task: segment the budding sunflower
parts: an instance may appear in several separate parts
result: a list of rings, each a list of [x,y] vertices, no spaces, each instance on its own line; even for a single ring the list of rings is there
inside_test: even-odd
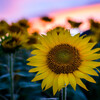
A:
[[[2,50],[6,53],[13,53],[21,47],[23,46],[23,44],[27,42],[27,39],[25,39],[25,36],[20,34],[19,32],[19,34],[15,33],[14,34],[10,34],[7,36],[5,36],[1,38],[1,42],[0,42]]]

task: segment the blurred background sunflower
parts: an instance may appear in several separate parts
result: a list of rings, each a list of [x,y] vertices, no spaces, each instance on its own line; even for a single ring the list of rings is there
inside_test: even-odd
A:
[[[27,39],[25,36],[26,35],[21,35],[21,33],[16,34],[18,33],[8,34],[10,33],[6,34],[9,36],[6,36],[6,35],[1,38],[1,45],[2,51],[4,51],[6,53],[13,53],[23,46],[28,40]]]

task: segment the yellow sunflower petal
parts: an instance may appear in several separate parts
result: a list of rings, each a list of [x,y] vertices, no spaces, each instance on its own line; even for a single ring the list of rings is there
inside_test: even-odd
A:
[[[57,46],[59,43],[58,35],[57,35],[55,31],[54,33],[53,31],[52,36],[55,41],[54,41]]]
[[[80,35],[80,33],[77,34],[72,37],[75,39],[77,38],[78,39]]]
[[[34,62],[30,61],[32,62],[27,63],[27,65],[34,66],[44,66],[46,65],[42,62],[37,62],[39,61]]]
[[[47,48],[48,49],[49,48],[48,44],[48,40],[47,42],[45,38],[41,36],[40,39],[41,42],[43,46]]]
[[[80,33],[77,34],[72,37],[72,42],[70,43],[77,44],[76,42],[77,42],[80,35]]]
[[[55,95],[58,89],[58,77],[60,76],[56,75],[55,74],[53,85],[53,95]]]
[[[52,34],[52,38],[56,41],[53,41],[57,44],[55,45],[59,44],[59,40],[58,37],[60,36],[58,36],[56,31],[55,30],[51,32]]]
[[[47,83],[46,78],[42,81],[41,86],[42,90],[43,90]]]
[[[91,50],[97,43],[98,42],[93,42],[95,43],[89,43],[87,49]]]
[[[55,45],[55,40],[53,39],[52,34],[47,34],[47,38],[49,41],[51,45],[51,47],[55,46],[56,44]]]
[[[45,62],[46,61],[46,57],[44,56],[33,56],[29,58],[28,57],[27,61],[34,62]]]
[[[87,45],[80,48],[78,49],[82,49],[80,51],[81,54],[84,53],[88,52],[98,43],[96,42],[92,43],[88,43]]]
[[[65,35],[68,37],[72,37],[69,30],[65,30]]]
[[[39,70],[37,74],[38,75],[44,73],[44,72],[49,70],[48,67],[43,68],[45,67],[41,68],[39,68]]]
[[[66,40],[67,39],[68,41],[68,36],[70,39],[69,33],[68,35],[68,31],[67,34],[63,29],[63,31],[59,33],[59,42],[62,43],[66,43],[65,39]],[[66,39],[66,37],[67,37],[67,38]]]
[[[82,66],[78,68],[81,72],[92,75],[97,76],[99,76],[96,71],[91,68],[92,67],[86,67]]]
[[[40,69],[37,68],[33,68],[28,71],[30,72],[36,72]]]
[[[39,60],[40,57],[40,61],[41,60],[40,56],[39,59],[37,56],[33,56],[29,58],[28,57],[27,61],[34,61]]]
[[[81,80],[80,78],[76,78],[76,83],[83,88],[88,91],[88,89],[87,88]]]
[[[44,55],[46,54],[39,50],[33,50],[31,53],[31,54],[36,55]]]
[[[49,76],[47,82],[49,83],[46,85],[45,90],[49,89],[52,85],[53,87],[53,83],[55,75],[53,72],[51,75],[50,73],[50,78]]]
[[[74,44],[79,48],[84,48],[84,47],[88,42],[90,39],[90,37],[87,37],[83,39],[82,38],[78,38],[77,43]]]
[[[84,66],[88,66],[92,68],[96,68],[96,67],[100,66],[100,62],[92,61],[86,61],[82,62],[83,67]]]
[[[34,44],[34,48],[35,47],[42,51],[43,52],[47,52],[49,49],[45,47],[40,44]],[[45,51],[45,49],[46,49],[46,50]]]
[[[66,31],[64,37],[63,42],[64,40],[64,43],[72,44],[72,41],[71,40],[73,39],[71,35],[70,35],[68,31]]]
[[[47,76],[49,77],[47,77],[43,80],[41,86],[43,90],[44,86],[45,88],[45,90],[46,90],[52,86],[53,84],[54,77],[53,79],[54,75],[54,73],[52,73]],[[45,87],[45,86],[46,86],[47,87]]]
[[[50,73],[50,71],[48,71],[44,72],[44,73],[37,76],[36,74],[35,78],[31,81],[33,82],[46,78]]]
[[[69,73],[68,76],[69,81],[74,90],[76,90],[76,81],[75,76],[71,73]]]
[[[100,48],[95,48],[97,49],[94,49],[90,51],[83,53],[84,56],[90,55],[100,50]]]
[[[69,83],[68,76],[67,74],[66,74],[64,74],[64,79],[66,87]]]
[[[76,77],[85,79],[86,80],[93,83],[96,83],[96,81],[91,77],[90,76],[79,71],[74,71],[73,73]]]
[[[58,78],[58,87],[59,89],[63,88],[65,84],[64,79],[64,74],[60,74]]]
[[[82,57],[82,60],[95,60],[100,58],[100,54],[93,54],[88,56]]]
[[[88,45],[87,49],[91,49],[98,43],[96,42],[92,43],[88,43],[90,44]]]
[[[54,47],[55,45],[56,44],[52,41],[52,37],[51,36],[49,37],[44,35],[43,37],[45,41],[48,46],[48,49]]]

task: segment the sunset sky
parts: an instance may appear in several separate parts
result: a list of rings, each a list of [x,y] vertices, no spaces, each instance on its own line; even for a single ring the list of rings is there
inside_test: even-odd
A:
[[[64,27],[70,28],[69,24],[68,26],[68,23],[66,27],[67,19],[68,18],[72,18],[73,20],[80,21],[84,21],[85,23],[80,28],[82,31],[85,30],[89,29],[88,21],[86,21],[90,18],[94,18],[96,20],[100,20],[100,0],[0,0],[0,20],[5,19],[8,23],[15,22],[20,19],[24,18],[28,19],[31,25],[31,29],[28,30],[30,31],[31,33],[33,29],[40,30],[41,32],[45,32],[45,31],[50,29],[51,28],[56,26],[59,25],[66,26]],[[54,22],[50,23],[46,23],[49,25],[47,25],[40,20],[40,16],[41,17],[44,16],[48,16],[54,18]]]

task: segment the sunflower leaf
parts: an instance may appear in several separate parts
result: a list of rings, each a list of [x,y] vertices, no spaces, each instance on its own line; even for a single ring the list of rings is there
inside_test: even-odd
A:
[[[29,77],[33,75],[33,74],[26,72],[22,71],[24,72],[18,72],[14,74],[17,75],[18,75],[22,77]]]
[[[40,84],[36,84],[29,82],[20,82],[19,85],[20,87],[24,88],[33,87],[31,88],[36,88],[40,86]]]

